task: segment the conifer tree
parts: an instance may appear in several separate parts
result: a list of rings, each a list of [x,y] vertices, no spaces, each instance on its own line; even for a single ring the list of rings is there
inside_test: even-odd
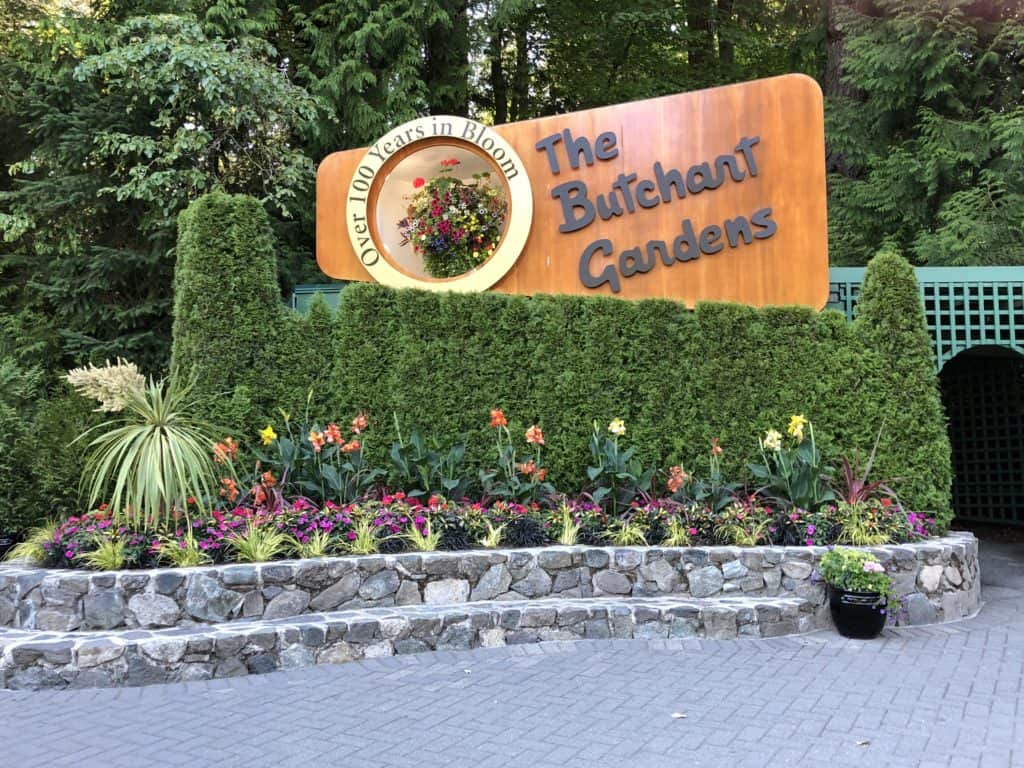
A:
[[[834,264],[863,264],[882,243],[891,241],[919,265],[1024,264],[1024,224],[1019,213],[1024,205],[1024,25],[1019,0],[875,0],[869,13],[860,13],[849,3],[835,10],[844,32],[841,77],[847,88],[835,91],[827,106],[827,135],[831,157],[841,157],[830,180],[830,248]]]

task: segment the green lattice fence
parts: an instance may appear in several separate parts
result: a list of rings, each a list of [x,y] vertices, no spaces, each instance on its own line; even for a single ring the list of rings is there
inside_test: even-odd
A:
[[[919,268],[915,270],[919,283],[927,321],[936,355],[936,366],[938,370],[959,353],[977,346],[1002,346],[1024,354],[1024,267],[983,267],[979,268]],[[831,268],[830,273],[830,296],[828,306],[843,311],[852,319],[864,272],[864,268]]]

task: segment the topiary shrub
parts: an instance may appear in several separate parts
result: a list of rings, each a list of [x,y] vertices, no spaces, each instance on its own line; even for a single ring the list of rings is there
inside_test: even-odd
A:
[[[274,241],[267,216],[260,202],[249,196],[212,192],[198,199],[180,214],[174,292],[172,367],[173,376],[195,381],[193,397],[208,404],[210,421],[229,423],[250,416],[239,411],[246,398],[237,388],[252,384],[259,379],[269,383],[277,373],[267,349],[282,330],[282,306],[278,290]]]
[[[872,369],[867,384],[872,402],[885,404],[883,409],[875,407],[872,420],[864,419],[863,427],[870,430],[883,429],[874,473],[874,478],[899,478],[894,488],[915,510],[934,511],[942,529],[946,529],[951,521],[950,492],[952,480],[951,452],[934,363],[933,353],[917,281],[911,265],[893,249],[884,249],[868,265],[858,304],[854,328],[863,345],[873,353],[868,359]]]
[[[934,511],[949,521],[949,447],[913,274],[899,258],[885,255],[869,270],[858,321],[851,325],[840,313],[797,307],[757,308],[705,302],[692,311],[667,300],[624,301],[607,297],[472,295],[389,289],[369,282],[346,287],[336,317],[319,303],[303,318],[278,300],[266,216],[256,202],[217,193],[195,202],[180,219],[174,350],[177,369],[198,375],[197,388],[215,398],[213,415],[239,435],[282,419],[277,409],[341,421],[365,411],[371,422],[364,439],[364,455],[375,466],[387,466],[396,412],[402,423],[427,425],[426,438],[466,440],[465,468],[473,475],[494,465],[494,435],[488,417],[491,408],[503,408],[515,439],[534,423],[544,427],[547,477],[558,489],[574,492],[587,485],[588,441],[595,418],[603,429],[614,417],[625,420],[628,440],[644,467],[682,463],[688,471],[707,476],[710,441],[716,437],[724,450],[722,472],[731,478],[745,475],[747,463],[759,458],[758,439],[769,428],[783,429],[792,414],[803,414],[814,422],[817,442],[824,455],[870,451],[879,427],[886,425],[877,458],[877,477],[904,478],[898,489],[909,508]]]

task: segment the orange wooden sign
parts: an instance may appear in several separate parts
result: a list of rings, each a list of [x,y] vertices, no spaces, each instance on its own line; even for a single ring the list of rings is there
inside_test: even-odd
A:
[[[507,293],[602,294],[626,298],[670,297],[690,305],[702,300],[734,301],[755,305],[803,304],[821,309],[828,295],[827,226],[822,95],[815,81],[798,74],[487,128],[463,117],[426,117],[396,128],[372,147],[331,154],[320,165],[317,178],[317,258],[321,269],[333,278],[444,290],[494,290]],[[439,274],[431,264],[447,255],[446,244],[461,236],[469,245],[464,257],[481,261],[462,274]],[[485,201],[502,209],[486,234],[472,217]]]

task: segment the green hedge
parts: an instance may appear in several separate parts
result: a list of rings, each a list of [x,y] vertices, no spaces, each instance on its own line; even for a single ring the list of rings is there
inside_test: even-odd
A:
[[[740,474],[757,453],[757,437],[769,428],[782,429],[793,412],[812,418],[820,444],[828,453],[867,451],[884,422],[878,475],[903,478],[899,487],[909,504],[949,519],[950,451],[913,272],[899,256],[884,254],[868,269],[859,319],[851,325],[839,313],[791,307],[756,309],[740,305],[707,303],[690,312],[672,301],[625,301],[602,297],[572,297],[439,294],[362,284],[346,287],[336,317],[319,302],[304,318],[283,307],[276,293],[273,245],[261,207],[249,198],[213,193],[194,203],[180,218],[174,356],[179,375],[194,375],[216,418],[233,430],[250,434],[265,423],[280,424],[279,408],[298,415],[312,402],[311,415],[342,420],[364,409],[374,426],[368,437],[370,454],[382,461],[394,435],[392,414],[397,413],[404,429],[418,424],[443,441],[467,437],[469,462],[478,467],[490,460],[493,434],[487,425],[490,408],[503,407],[514,433],[536,422],[544,428],[551,479],[560,487],[573,490],[584,486],[591,423],[622,417],[643,460],[663,466],[678,462],[703,475],[711,437],[720,439],[728,472]]]

